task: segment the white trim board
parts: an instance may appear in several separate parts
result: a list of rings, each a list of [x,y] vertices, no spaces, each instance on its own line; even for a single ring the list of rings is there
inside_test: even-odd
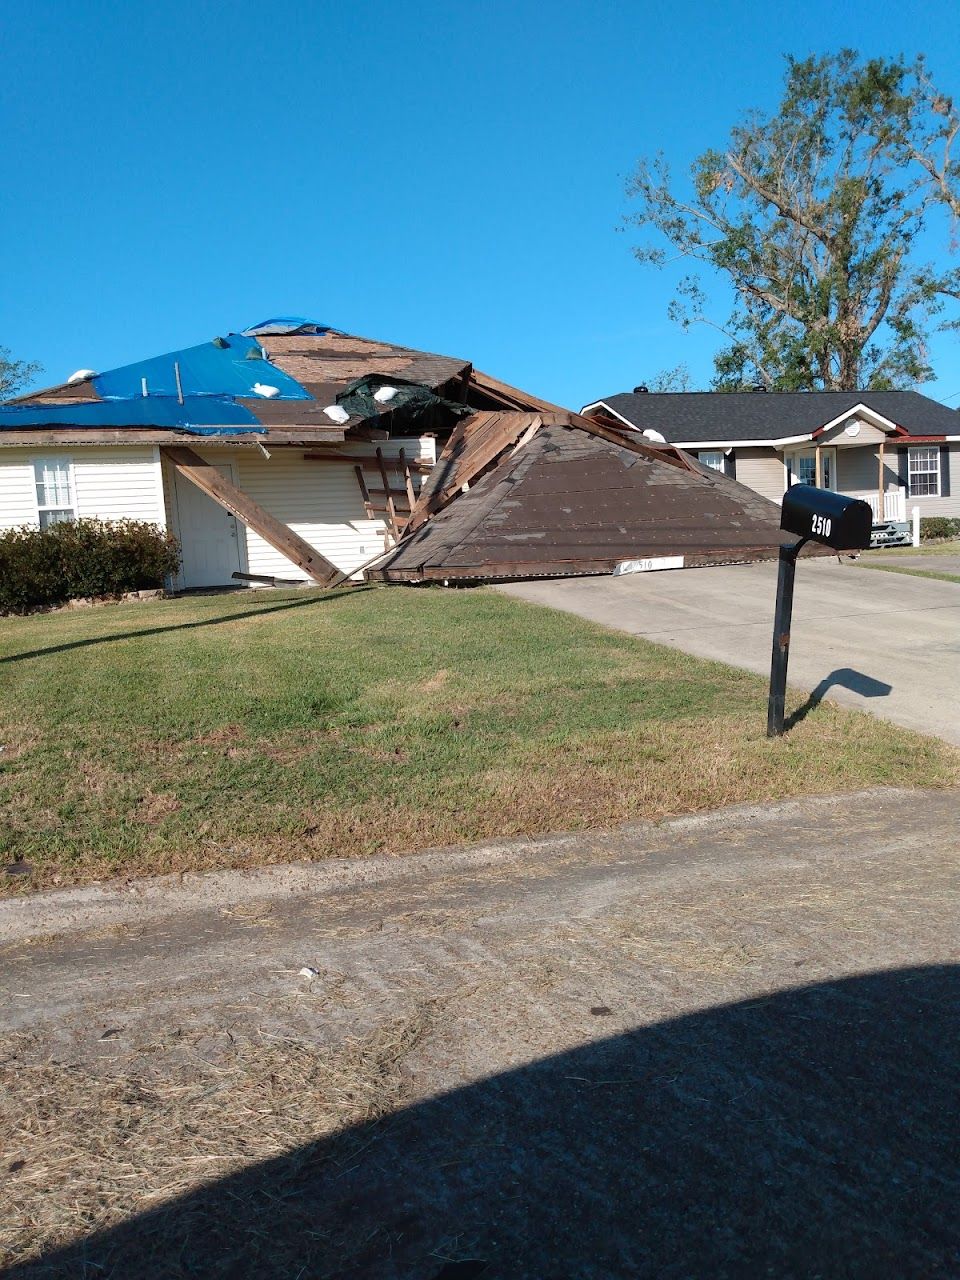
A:
[[[729,450],[736,448],[761,448],[765,447],[776,448],[812,440],[812,433],[775,439],[688,441],[669,441],[675,447],[689,451],[719,449]]]
[[[580,412],[581,416],[586,416],[590,410],[601,408],[635,432],[640,433],[642,429],[619,413],[610,406],[605,401],[598,401],[584,407]]]
[[[816,429],[816,434],[824,433],[857,415],[861,416],[878,429],[888,432],[896,431],[898,425],[861,402]]]

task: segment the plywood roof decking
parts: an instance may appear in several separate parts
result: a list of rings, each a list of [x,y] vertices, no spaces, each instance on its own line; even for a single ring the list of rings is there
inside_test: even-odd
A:
[[[535,410],[551,413],[567,413],[566,409],[556,404],[549,402],[511,385],[502,382],[476,369],[472,369],[467,380],[468,396],[473,403],[479,394],[479,398],[488,398],[496,404],[508,409]],[[471,391],[475,394],[470,396]]]
[[[716,472],[681,466],[649,449],[634,449],[574,425],[545,424],[522,449],[503,458],[494,468],[403,541],[392,556],[372,570],[369,576],[388,581],[435,579],[487,579],[609,572],[621,560],[683,554],[688,564],[775,557],[782,537],[777,506]]]
[[[301,383],[320,403],[329,404],[333,397],[326,399],[332,389],[335,393],[353,380],[369,374],[393,375],[436,389],[461,376],[471,367],[467,361],[331,331],[321,334],[265,335],[258,339],[274,363]]]
[[[62,384],[11,398],[9,403],[18,404],[29,404],[60,403],[69,404],[97,402],[101,399],[90,379],[84,379],[77,382]]]
[[[413,531],[449,502],[465,484],[471,483],[511,445],[516,443],[524,433],[537,427],[543,421],[538,414],[507,411],[481,411],[457,423],[429,476],[425,479],[408,526]]]

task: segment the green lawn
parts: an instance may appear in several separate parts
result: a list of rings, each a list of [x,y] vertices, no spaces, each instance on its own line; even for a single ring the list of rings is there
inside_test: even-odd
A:
[[[944,745],[824,703],[777,743],[765,740],[765,683],[750,674],[702,661],[487,591],[393,588],[316,592],[260,592],[130,604],[0,621],[0,844],[4,861],[31,863],[32,876],[0,876],[7,891],[112,875],[393,851],[680,813],[729,803],[887,783],[950,785],[960,780],[959,754]]]
[[[951,582],[960,582],[960,575],[951,573],[893,564],[861,562],[859,567],[872,570]]]
[[[951,540],[922,543],[920,547],[899,547],[875,548],[862,553],[862,558],[866,563],[874,557],[883,556],[895,557],[902,555],[932,557],[947,555],[955,555],[960,553],[960,540]]]
[[[960,541],[952,540],[924,545],[918,548],[912,547],[877,549],[863,553],[858,563],[859,567],[952,582],[960,582],[960,575],[953,572],[937,570],[937,557],[948,556],[956,556],[960,551]],[[923,557],[929,561],[928,568],[918,568],[914,563],[896,564],[895,559],[902,556]],[[889,557],[888,560],[875,559],[875,557]]]

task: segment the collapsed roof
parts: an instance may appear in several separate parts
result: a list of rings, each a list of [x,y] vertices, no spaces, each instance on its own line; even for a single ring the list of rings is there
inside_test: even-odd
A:
[[[394,548],[366,576],[390,582],[469,581],[609,572],[626,560],[654,559],[687,566],[776,556],[780,540],[778,508],[671,446],[654,446],[617,418],[588,419],[483,374],[467,361],[350,335],[318,322],[287,316],[101,374],[83,370],[68,382],[0,406],[0,445],[158,443],[170,464],[316,579],[327,585],[342,578],[326,558],[235,486],[188,446],[199,437],[212,444],[301,448],[306,462],[341,463],[352,467],[367,518],[381,518]],[[436,467],[405,454],[401,437],[429,432],[446,442]],[[372,442],[374,449],[339,449],[353,441]]]
[[[389,582],[497,580],[609,573],[629,561],[668,560],[672,568],[774,558],[781,542],[778,506],[723,475],[708,469],[675,448],[652,446],[636,434],[624,434],[573,413],[476,413],[458,425],[423,488],[399,546],[368,572],[368,577]]]

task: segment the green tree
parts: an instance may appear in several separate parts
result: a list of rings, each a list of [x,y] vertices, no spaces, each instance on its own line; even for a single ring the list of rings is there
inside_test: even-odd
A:
[[[669,315],[686,327],[698,322],[715,326],[726,341],[715,357],[715,388],[734,389],[757,384],[773,389],[875,389],[907,386],[932,377],[926,345],[931,328],[954,326],[943,310],[960,296],[960,270],[923,261],[919,239],[937,208],[943,224],[960,218],[960,167],[951,155],[960,125],[953,101],[935,89],[922,57],[862,60],[854,50],[821,57],[787,58],[783,98],[775,115],[752,114],[734,128],[725,150],[707,150],[692,165],[690,190],[681,194],[662,155],[641,161],[627,189],[639,206],[627,221],[655,234],[634,252],[642,262],[662,266],[679,258],[706,265],[732,286],[736,300],[730,318],[719,323],[709,314],[707,293],[699,275],[688,275],[681,281]]]
[[[693,389],[691,376],[689,368],[684,362],[675,366],[663,369],[656,374],[650,385],[650,389],[655,392],[686,392]]]
[[[28,362],[14,359],[6,347],[0,346],[0,402],[14,396],[26,386],[36,375],[42,371],[42,366],[35,362]]]

